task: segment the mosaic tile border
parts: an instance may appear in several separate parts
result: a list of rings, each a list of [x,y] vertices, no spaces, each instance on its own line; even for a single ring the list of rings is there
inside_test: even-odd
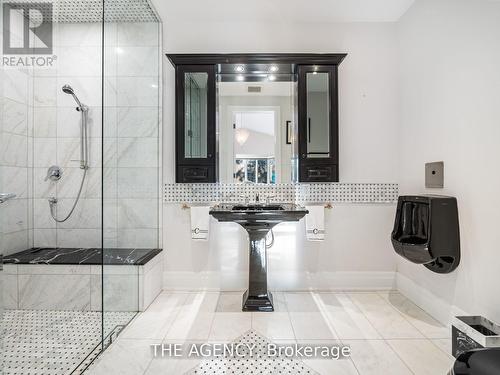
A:
[[[250,185],[244,184],[164,184],[164,203],[179,203],[194,204],[223,202],[228,203],[239,203],[247,197],[253,202],[255,194],[259,194],[261,201],[265,201],[266,197],[270,197],[269,201],[274,203],[283,202],[294,202],[300,204],[310,203],[383,204],[396,204],[399,194],[399,185],[395,183],[324,183],[302,184]]]

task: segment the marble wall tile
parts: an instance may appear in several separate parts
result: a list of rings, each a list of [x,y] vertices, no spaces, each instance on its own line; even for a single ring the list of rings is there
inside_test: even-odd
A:
[[[153,167],[157,166],[158,160],[158,138],[118,138],[117,150],[118,164],[119,167]]]
[[[158,137],[159,118],[158,109],[151,107],[117,107],[117,123],[119,124],[118,133],[119,137]]]
[[[57,233],[56,229],[39,229],[37,228],[33,230],[33,247],[57,247]]]
[[[84,172],[85,171],[77,167],[67,167],[63,169],[63,176],[57,183],[57,195],[58,199],[71,198],[76,198],[80,187]],[[84,184],[81,195],[81,198],[100,198],[102,185],[101,180],[102,168],[89,168],[86,174]]]
[[[159,229],[121,229],[121,228],[117,230],[118,235],[117,238],[117,246],[120,247],[155,248],[158,247],[159,235]]]
[[[56,136],[57,111],[56,107],[37,107],[39,106],[33,108],[34,113],[33,118],[33,131],[34,137],[41,138],[52,138]]]
[[[101,310],[102,308],[100,295],[103,291],[104,295],[104,311],[138,311],[139,307],[138,294],[139,283],[137,274],[133,275],[108,275],[104,270],[104,289],[102,289],[101,279],[101,275],[92,275],[91,281],[92,283],[92,310]]]
[[[14,192],[18,198],[28,198],[28,178],[29,168],[21,167],[16,167],[0,166],[0,174],[2,177],[2,190],[6,192]]]
[[[118,198],[154,198],[159,196],[159,183],[158,168],[149,168],[145,167],[143,168],[117,168],[117,193]]]
[[[57,70],[58,76],[70,77],[75,76],[79,77],[86,76],[93,76],[97,77],[101,76],[102,72],[101,63],[102,65],[101,47],[100,45],[88,46],[80,46],[76,44],[70,46],[62,46],[56,49],[56,53],[58,57],[57,66]]]
[[[154,258],[159,258],[159,262],[147,272],[142,275],[139,279],[139,307],[140,311],[144,311],[154,300],[161,292],[162,288],[163,280],[163,264],[161,261],[163,258],[161,253]],[[144,269],[148,266],[146,265],[141,267],[140,269]],[[155,260],[151,260],[148,264],[154,261]]]
[[[37,229],[56,229],[56,222],[52,218],[50,214],[50,208],[49,203],[47,198],[42,198],[40,199],[34,199],[33,202],[34,207],[33,210],[33,217],[35,225]]]
[[[47,168],[57,163],[57,154],[56,152],[57,142],[56,138],[34,138],[34,154],[33,167],[42,167]]]
[[[60,310],[90,310],[90,275],[18,275],[19,289],[19,307],[22,309],[37,309]]]
[[[62,228],[57,230],[57,247],[101,247],[101,229],[68,229]]]
[[[61,167],[74,167],[79,168],[80,164],[80,137],[76,138],[57,138],[57,164]],[[101,166],[101,138],[91,138],[89,142],[89,156],[90,154],[89,165],[92,168]]]
[[[102,24],[98,23],[59,23],[57,32],[55,34],[55,41],[56,45],[65,47],[66,46],[100,46],[102,43]],[[116,28],[117,27],[106,24],[106,29],[107,33]]]
[[[158,85],[158,77],[116,77],[116,106],[147,106],[158,107],[159,102],[158,100],[159,96]]]
[[[121,46],[159,46],[159,23],[117,23],[117,44]]]
[[[4,256],[6,256],[26,249],[30,247],[29,238],[29,230],[22,230],[15,232],[7,233],[3,234],[3,252]]]
[[[3,110],[1,113],[3,121],[3,130],[14,134],[23,135],[27,135],[28,129],[28,106],[24,103],[20,103],[16,101],[12,100],[8,98],[3,98]]]
[[[11,166],[28,167],[28,140],[26,136],[3,132],[0,135],[0,165]]]
[[[158,207],[158,203],[156,199],[120,199],[118,203],[118,225],[120,229],[130,228],[128,229],[143,228],[157,228]]]
[[[101,228],[101,199],[80,199],[71,217],[66,221],[57,225],[58,230],[67,229],[97,229]],[[66,217],[68,213],[71,209],[74,203],[75,199],[72,198],[68,199],[59,199],[57,206],[57,215],[59,218]]]
[[[17,232],[28,229],[28,204],[27,199],[17,199],[17,198],[8,201],[2,204],[2,214],[0,218],[2,221],[2,227],[3,233]]]
[[[117,68],[116,72],[117,76],[157,76],[159,71],[158,66],[158,48],[153,46],[151,47],[121,46],[116,48],[117,53],[116,56],[116,64]]]
[[[3,73],[3,94],[4,98],[10,99],[19,103],[28,104],[29,102],[29,87],[28,83],[29,79],[29,75],[24,71],[20,69],[5,69]]]
[[[49,264],[51,265],[43,264],[18,264],[18,274],[21,275],[89,275],[91,270],[91,265],[71,265]]]
[[[57,81],[52,77],[41,77],[35,76],[33,81],[34,101],[34,105],[38,107],[45,106],[49,106],[53,107],[57,105],[57,92],[63,86],[57,87]]]

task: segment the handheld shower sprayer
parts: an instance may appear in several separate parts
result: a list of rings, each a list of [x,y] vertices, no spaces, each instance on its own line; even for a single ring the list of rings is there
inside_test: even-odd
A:
[[[83,169],[83,174],[80,186],[74,203],[70,211],[66,217],[62,219],[58,219],[56,210],[58,201],[54,196],[49,199],[50,212],[53,219],[57,222],[64,222],[70,218],[75,209],[80,197],[84,184],[87,172],[89,167],[88,163],[89,157],[88,140],[89,136],[88,131],[88,107],[81,102],[70,85],[66,84],[61,88],[63,92],[69,95],[71,95],[77,104],[76,110],[81,113],[80,138],[80,168]]]

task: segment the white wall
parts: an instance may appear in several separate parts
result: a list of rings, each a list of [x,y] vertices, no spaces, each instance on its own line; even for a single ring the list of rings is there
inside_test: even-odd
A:
[[[397,52],[396,25],[392,23],[301,24],[288,22],[282,19],[269,23],[227,22],[212,23],[184,22],[180,17],[170,19],[165,2],[155,0],[154,4],[164,22],[163,45],[164,53],[226,52],[345,52],[349,54],[340,67],[340,170],[341,182],[395,182],[397,175],[397,105],[396,60]],[[375,286],[380,277],[387,286],[396,267],[396,258],[389,241],[395,207],[380,205],[363,206],[345,205],[326,212],[328,234],[325,243],[307,243],[304,239],[304,223],[282,225],[276,228],[277,241],[269,256],[269,271],[271,287],[282,289],[331,288],[350,286]],[[246,234],[235,224],[218,224],[212,221],[211,241],[207,243],[195,243],[190,240],[189,211],[181,211],[178,205],[164,205],[165,289],[210,287],[226,289],[244,289],[247,281],[248,255]],[[164,63],[164,180],[170,183],[174,181],[174,71],[165,58]],[[350,281],[342,285],[339,278]]]
[[[462,260],[458,270],[448,275],[435,274],[422,267],[402,260],[398,261],[398,271],[402,274],[398,287],[415,298],[430,311],[434,311],[442,320],[446,320],[454,306],[471,313],[483,314],[500,322],[500,304],[498,300],[500,253],[499,249],[500,237],[500,175],[497,170],[500,156],[500,3],[491,1],[449,1],[419,0],[399,22],[400,65],[399,69],[400,93],[400,180],[402,193],[428,193],[449,194],[457,197],[459,206]],[[424,190],[424,162],[440,160],[445,162],[445,190]],[[432,292],[421,300],[416,294],[420,292]]]

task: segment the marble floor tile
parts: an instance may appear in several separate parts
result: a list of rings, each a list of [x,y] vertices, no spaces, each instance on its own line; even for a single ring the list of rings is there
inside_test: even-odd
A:
[[[445,353],[450,356],[452,356],[452,339],[450,338],[448,339],[431,339],[431,341]]]
[[[148,367],[152,359],[152,352],[151,345],[162,343],[158,340],[149,340],[127,339],[120,338],[107,349],[106,354],[100,357],[97,361],[88,371],[88,375],[107,375],[111,374],[132,375],[143,374]]]
[[[233,312],[216,312],[212,325],[209,337],[209,341],[216,342],[226,342],[231,341],[248,331],[251,327],[251,313],[246,312],[246,313],[241,312],[237,313]]]
[[[433,338],[437,339],[442,338],[451,338],[451,329],[442,325],[442,324],[433,318],[423,310],[400,293],[389,293],[379,292],[378,294],[388,302],[392,306],[398,310],[401,314],[427,338]]]
[[[320,340],[336,340],[338,337],[332,325],[329,321],[327,316],[321,313],[309,312],[310,313],[300,312],[291,312],[289,313],[296,339],[301,340],[313,339]]]
[[[165,337],[168,340],[200,340],[204,341],[208,340],[213,319],[215,315],[215,311],[219,297],[219,293],[213,293],[202,292],[198,293],[190,293],[182,304],[179,312],[170,327]]]
[[[288,312],[275,312],[271,313],[261,312],[252,312],[252,328],[266,337],[273,340],[277,339],[280,340],[294,340],[295,336],[289,316]]]
[[[357,375],[359,374],[350,357],[342,358],[343,357],[336,359],[318,358],[304,359],[304,363],[312,369],[322,375],[328,375],[332,374],[339,375]],[[322,345],[338,346],[340,351],[343,345],[339,340],[297,340],[297,344],[324,346]]]
[[[295,293],[284,293],[287,306],[289,312],[299,313],[308,312],[320,312],[318,304],[315,297],[315,293],[304,293],[299,292]]]
[[[223,292],[219,294],[217,305],[216,308],[216,312],[241,312],[242,304],[242,298],[243,292]]]
[[[340,339],[380,339],[381,337],[372,325],[361,311],[346,294],[319,293],[319,298],[325,306],[325,309],[329,320],[332,324],[335,331]]]
[[[349,296],[353,302],[357,305],[380,335],[386,339],[413,338],[423,338],[422,334],[413,326],[395,309],[385,300],[375,293],[350,293]]]
[[[415,375],[428,375],[447,374],[453,365],[453,358],[447,355],[429,340],[425,339],[421,339],[419,340],[387,340],[387,342],[391,347],[406,364]]]
[[[122,333],[121,337],[131,339],[163,339],[167,333],[168,330],[174,321],[182,307],[183,302],[187,299],[188,295],[184,293],[177,293],[173,294],[167,293],[161,293],[155,300],[146,311],[139,314],[136,317]]]
[[[351,358],[354,364],[361,375],[411,375],[412,373],[402,360],[398,356],[385,341],[381,340],[347,340],[342,343],[351,347]]]

